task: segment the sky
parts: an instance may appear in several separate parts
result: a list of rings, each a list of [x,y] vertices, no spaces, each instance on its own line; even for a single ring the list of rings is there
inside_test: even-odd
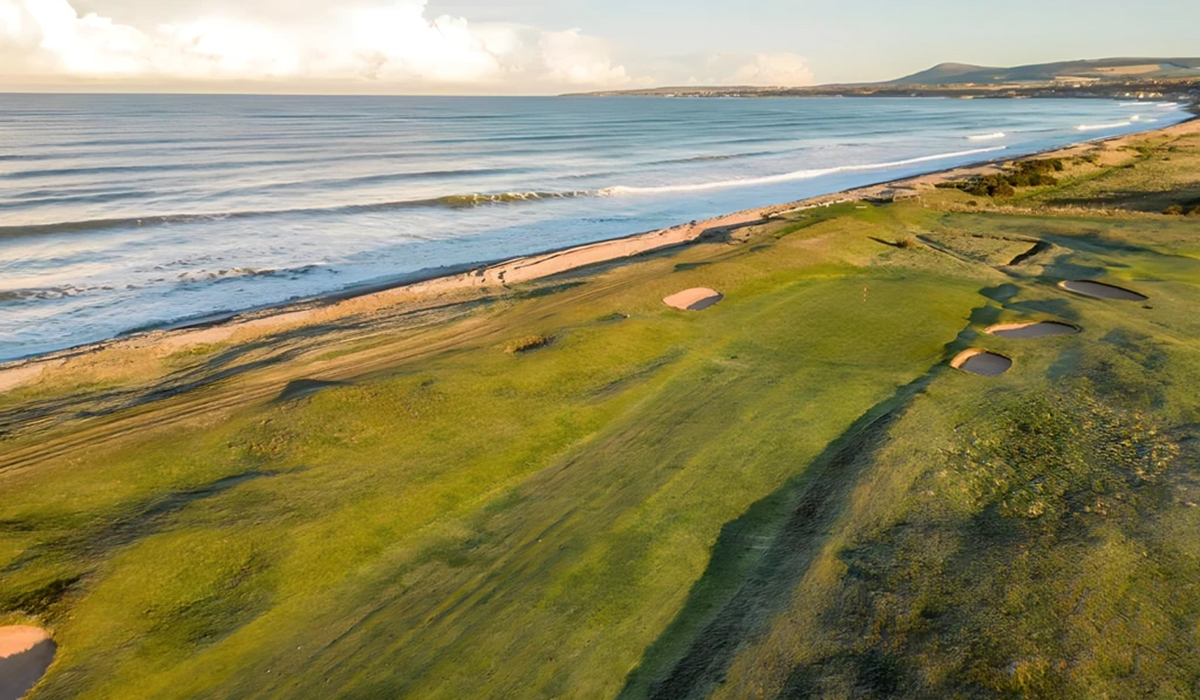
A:
[[[668,85],[799,85],[889,80],[947,61],[999,66],[1114,56],[1200,56],[1200,3],[1196,0],[1139,0],[1135,10],[1127,0],[739,0],[0,0],[0,90],[123,90],[433,94],[541,94]]]

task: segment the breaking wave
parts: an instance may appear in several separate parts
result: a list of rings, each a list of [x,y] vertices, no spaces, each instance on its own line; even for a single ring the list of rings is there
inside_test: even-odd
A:
[[[1008,135],[1004,132],[994,132],[994,133],[974,135],[966,137],[966,140],[973,141],[981,141],[994,140],[1004,138]]]
[[[701,183],[639,187],[619,186],[602,189],[598,194],[605,196],[612,196],[642,194],[660,194],[704,191],[771,184],[810,179],[839,173],[881,170],[934,161],[982,154],[1004,150],[1004,146],[993,147],[946,153],[888,162],[802,170],[767,176],[725,180]]]
[[[1078,125],[1075,130],[1083,132],[1110,129],[1123,127],[1132,125],[1133,121],[1122,121],[1113,123],[1092,125]]]
[[[216,213],[197,213],[81,220],[18,226],[0,226],[0,239],[71,232],[86,232],[168,225],[214,222],[283,216],[382,212],[401,209],[442,207],[459,209],[491,204],[517,203],[548,199],[559,199],[596,195],[591,191],[565,191],[561,192],[519,192],[488,194],[465,194],[426,199],[393,201],[323,207],[308,207],[285,209],[245,210]]]
[[[549,191],[462,194],[425,199],[307,208],[252,210],[205,214],[184,214],[85,220],[18,226],[0,226],[0,239],[73,232],[85,232],[200,223],[283,216],[380,212],[413,208],[446,208],[459,209],[490,205],[513,204],[545,200],[600,196],[607,197],[634,194],[656,194],[705,191],[782,183],[841,173],[889,169],[939,160],[977,155],[1004,150],[1004,145],[913,158],[896,161],[802,170],[773,175],[697,183],[654,186],[614,186],[597,190]]]
[[[56,286],[0,289],[0,303],[64,299],[96,293],[133,290],[156,284],[166,283],[186,285],[259,277],[292,278],[329,267],[327,263],[319,262],[289,267],[269,268],[236,267],[216,269],[189,269],[173,275],[163,266],[156,266],[157,276],[151,276],[136,283],[80,285],[70,284]],[[184,260],[177,264],[187,264]]]

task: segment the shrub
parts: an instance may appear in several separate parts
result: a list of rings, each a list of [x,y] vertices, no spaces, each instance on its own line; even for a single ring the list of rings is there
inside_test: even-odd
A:
[[[1061,158],[1047,158],[1042,159],[1022,161],[1015,164],[1014,169],[1017,174],[1029,176],[1034,175],[1046,175],[1052,172],[1060,172],[1064,170],[1065,166]]]
[[[919,247],[919,241],[913,236],[909,235],[897,239],[895,245],[900,248],[905,249],[914,249]]]
[[[1193,208],[1188,212],[1188,216],[1195,216],[1200,217],[1200,205]]]
[[[1164,214],[1176,216],[1185,214],[1182,205],[1176,204],[1170,206],[1165,209]]]
[[[1025,161],[1014,164],[1009,172],[976,177],[967,181],[940,183],[938,187],[957,188],[973,196],[982,197],[1012,197],[1015,193],[1015,188],[1024,187],[1055,186],[1060,181],[1049,173],[1062,171],[1065,167],[1061,158],[1044,159]]]
[[[508,342],[504,349],[506,353],[515,355],[547,346],[552,341],[551,337],[536,335],[521,338]]]
[[[1015,190],[1011,184],[1005,180],[1002,180],[992,188],[992,196],[999,198],[1008,198],[1015,195]]]
[[[981,179],[967,187],[965,191],[969,194],[980,197],[986,197],[990,196],[990,190],[988,185],[985,181]]]

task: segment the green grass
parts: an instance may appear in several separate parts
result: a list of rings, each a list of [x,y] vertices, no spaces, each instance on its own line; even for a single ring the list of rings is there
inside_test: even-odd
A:
[[[53,630],[60,655],[33,698],[177,698],[1020,697],[1189,697],[1200,675],[1194,650],[1200,622],[1199,478],[1194,469],[1200,412],[1200,331],[1196,228],[1186,219],[1065,215],[1042,189],[1026,201],[1046,211],[959,210],[958,192],[915,203],[802,212],[754,230],[743,243],[711,243],[524,286],[442,320],[404,327],[380,316],[373,336],[335,329],[303,339],[311,348],[205,389],[90,419],[65,419],[2,444],[46,455],[0,472],[0,621],[39,621]],[[1084,299],[1053,286],[1067,276],[1111,279],[1150,295],[1149,306]],[[1081,326],[1080,335],[1021,341],[982,335],[986,324],[1057,317]],[[1014,370],[996,380],[949,370],[948,357],[971,345],[1014,357]],[[718,289],[726,299],[702,313],[669,310],[660,299],[694,285]],[[98,379],[68,375],[9,400],[69,401],[78,385]],[[344,381],[297,400],[273,401],[289,380],[308,377]],[[162,373],[209,360],[213,347],[166,358]],[[1192,145],[1176,143],[1169,167],[1190,158]],[[1014,267],[1033,240],[1048,245]],[[1075,175],[1061,189],[1104,181]],[[1130,174],[1163,163],[1142,157]],[[711,633],[736,630],[726,648]]]

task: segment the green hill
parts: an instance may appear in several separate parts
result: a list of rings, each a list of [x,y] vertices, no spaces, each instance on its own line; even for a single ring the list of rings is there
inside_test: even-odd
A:
[[[942,63],[930,69],[884,83],[890,85],[940,86],[977,84],[984,85],[1031,82],[1044,82],[1064,79],[1109,80],[1158,79],[1192,77],[1200,77],[1200,58],[1109,58],[1107,59],[1069,61],[1004,68],[986,67],[954,63]]]

